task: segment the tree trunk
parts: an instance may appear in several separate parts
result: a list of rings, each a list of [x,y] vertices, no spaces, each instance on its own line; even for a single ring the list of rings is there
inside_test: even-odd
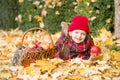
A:
[[[115,38],[113,39],[120,38],[120,0],[114,0],[115,12],[115,18],[114,31],[113,38]]]

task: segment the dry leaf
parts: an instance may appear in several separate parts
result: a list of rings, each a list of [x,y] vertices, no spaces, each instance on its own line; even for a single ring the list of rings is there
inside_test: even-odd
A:
[[[115,44],[115,43],[112,38],[108,39],[107,39],[105,43],[107,45],[111,46]]]
[[[83,80],[83,78],[82,77],[78,75],[79,76],[68,76],[67,79],[70,80]]]
[[[4,79],[2,80],[7,79],[8,80],[11,76],[10,72],[3,72],[1,73],[0,74],[0,79]]]
[[[1,45],[0,46],[0,69],[1,76],[0,74],[0,79],[5,80],[3,79],[11,80],[15,80],[19,79],[24,80],[53,80],[51,79],[58,80],[62,80],[66,79],[73,80],[83,80],[102,79],[102,78],[106,80],[113,79],[119,80],[120,79],[119,74],[120,76],[120,52],[114,51],[110,51],[110,49],[105,45],[117,45],[113,43],[119,43],[119,39],[115,41],[111,39],[112,34],[104,28],[103,27],[100,31],[100,35],[95,38],[96,37],[93,37],[95,44],[100,46],[101,50],[101,52],[100,56],[97,57],[95,61],[92,62],[88,61],[82,61],[79,59],[78,58],[66,61],[62,61],[64,60],[58,58],[48,59],[37,60],[36,63],[32,63],[29,67],[24,68],[23,66],[14,66],[14,68],[11,64],[11,60],[13,56],[13,52],[17,49],[17,47],[20,43],[23,32],[17,28],[18,29],[7,31],[0,30],[1,31],[0,40]],[[51,43],[48,41],[48,37],[44,35],[47,35],[39,30],[38,32],[32,33],[31,32],[27,34],[27,37],[25,37],[25,46],[28,43],[33,40],[33,41],[37,40],[41,42],[42,41]],[[59,37],[61,33],[62,32],[58,32],[54,34],[52,34],[52,36],[54,43],[56,42]],[[47,48],[47,44],[46,42],[44,46]],[[55,6],[53,5],[52,5],[53,7]]]
[[[38,15],[34,16],[34,18],[39,22],[43,21],[42,20],[42,17]]]
[[[120,61],[120,52],[115,52],[113,53],[114,52],[111,53],[112,59],[112,60],[116,61]]]
[[[55,67],[52,63],[45,59],[41,60],[37,60],[35,65],[36,67],[40,67],[40,68],[42,72],[46,71],[51,72],[56,66]]]
[[[6,60],[9,59],[5,56],[0,56],[0,60]]]
[[[59,58],[54,58],[50,60],[51,63],[56,66],[56,65],[60,64],[64,62],[65,61]]]

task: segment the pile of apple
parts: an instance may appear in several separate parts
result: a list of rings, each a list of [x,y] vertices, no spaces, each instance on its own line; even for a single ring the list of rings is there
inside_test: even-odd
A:
[[[42,45],[42,42],[38,42],[36,43],[32,41],[31,41],[25,49],[28,50],[33,50],[37,48],[42,47],[43,43]]]

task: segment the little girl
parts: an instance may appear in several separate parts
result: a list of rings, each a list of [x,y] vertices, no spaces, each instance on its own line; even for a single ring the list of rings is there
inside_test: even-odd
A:
[[[88,18],[85,16],[75,16],[72,20],[71,24],[69,26],[67,31],[68,33],[67,37],[64,33],[61,33],[61,35],[59,39],[57,41],[55,45],[57,46],[57,52],[55,56],[60,58],[64,60],[72,59],[77,57],[82,59],[84,60],[88,60],[90,58],[91,54],[90,55],[91,51],[90,53],[91,50],[90,50],[93,45],[94,47],[94,43],[93,40],[90,35],[90,31],[88,23]]]

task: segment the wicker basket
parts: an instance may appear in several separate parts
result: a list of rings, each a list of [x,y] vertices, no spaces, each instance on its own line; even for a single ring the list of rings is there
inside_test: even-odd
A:
[[[32,28],[28,30],[23,34],[21,44],[22,42],[22,46],[24,46],[25,37],[28,33],[29,32],[35,30],[39,30],[45,32],[49,37],[51,41],[51,44],[49,48],[45,49],[41,47],[37,48],[33,50],[26,50],[25,51],[25,46],[23,50],[23,48],[21,48],[18,50],[16,52],[13,59],[13,63],[16,64],[20,63],[21,65],[25,67],[30,66],[30,64],[36,61],[37,60],[44,58],[53,58],[55,54],[56,50],[55,51],[54,43],[50,34],[45,30],[41,28]]]

